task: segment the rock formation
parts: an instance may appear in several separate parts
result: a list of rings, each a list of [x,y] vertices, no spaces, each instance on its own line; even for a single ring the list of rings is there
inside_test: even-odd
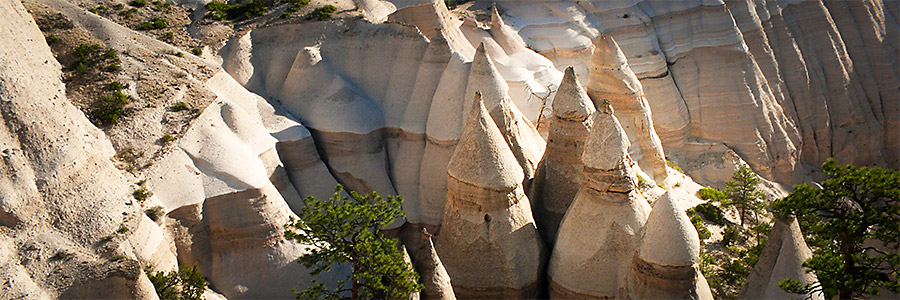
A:
[[[712,144],[726,145],[766,178],[791,182],[793,177],[806,175],[800,162],[817,167],[828,157],[856,164],[877,164],[897,168],[900,138],[886,130],[896,128],[900,109],[898,56],[900,27],[898,6],[892,1],[759,1],[737,0],[713,1],[634,1],[614,4],[600,1],[536,1],[496,0],[506,9],[504,15],[532,49],[547,56],[557,65],[575,65],[578,75],[588,74],[595,40],[607,34],[617,41],[641,84],[653,112],[653,124],[668,153],[687,158],[709,153]],[[687,170],[704,168],[705,159],[681,166]],[[866,153],[852,154],[861,147],[867,149]]]
[[[608,103],[593,115],[593,128],[584,146],[582,181],[574,201],[560,224],[557,240],[548,269],[551,297],[560,299],[575,298],[622,298],[627,295],[625,282],[631,270],[630,262],[639,239],[641,230],[650,212],[650,206],[637,189],[637,178],[632,168],[633,162],[628,153],[630,142]]]
[[[432,235],[428,233],[423,227],[421,234],[421,241],[415,256],[415,270],[419,275],[424,287],[420,294],[422,299],[431,299],[452,300],[456,299],[451,282],[451,279],[436,252],[432,240]]]
[[[0,42],[0,128],[0,279],[3,298],[39,299],[97,297],[97,290],[104,290],[103,296],[113,298],[156,299],[155,291],[144,273],[135,249],[129,245],[132,232],[142,221],[143,213],[139,204],[131,195],[134,186],[110,159],[115,153],[110,141],[102,131],[93,126],[81,111],[66,97],[64,84],[61,80],[61,66],[54,58],[38,27],[20,1],[0,1],[0,26],[4,31],[4,38]]]
[[[628,279],[628,297],[635,299],[713,299],[708,285],[698,266],[700,242],[696,231],[683,209],[677,205],[671,191],[667,192],[655,201],[642,232],[640,244],[635,251],[632,262],[632,271]]]
[[[476,101],[470,110],[465,128],[448,167],[448,183],[447,204],[444,214],[440,235],[435,246],[452,280],[455,294],[461,298],[528,298],[537,296],[540,273],[543,267],[543,245],[533,219],[530,204],[522,186],[523,172],[496,125],[488,114],[480,97],[476,97]]]
[[[485,49],[485,45],[481,44],[477,49],[471,67],[465,95],[474,95],[477,91],[482,94],[484,104],[514,155],[525,175],[525,182],[529,184],[534,177],[535,171],[544,151],[545,143],[530,121],[528,121],[511,101],[508,94],[509,88],[505,80],[500,75]],[[475,107],[467,107],[468,111]]]
[[[816,284],[817,280],[814,274],[810,273],[802,266],[803,262],[812,257],[812,253],[805,242],[796,219],[792,218],[788,220],[776,218],[775,223],[757,262],[737,297],[743,299],[793,299],[802,298],[806,296],[788,293],[779,287],[779,282],[788,278],[796,279],[805,284]],[[824,299],[821,293],[812,293],[811,298],[818,300]]]
[[[595,111],[594,105],[590,100],[576,77],[573,68],[568,67],[552,103],[553,118],[549,122],[549,131],[547,145],[539,169],[535,184],[535,198],[534,202],[536,218],[544,240],[551,244],[555,242],[559,224],[579,189],[580,177],[582,167],[581,154],[585,151],[583,146],[591,129],[592,123],[591,117]]]
[[[595,41],[595,49],[591,60],[590,75],[587,86],[588,94],[597,105],[603,100],[608,100],[616,110],[617,117],[622,121],[623,127],[633,145],[629,152],[632,158],[636,160],[643,170],[649,174],[654,181],[662,182],[667,178],[665,155],[660,141],[653,126],[650,107],[645,97],[641,83],[630,68],[624,55],[615,40],[610,35],[602,35]]]

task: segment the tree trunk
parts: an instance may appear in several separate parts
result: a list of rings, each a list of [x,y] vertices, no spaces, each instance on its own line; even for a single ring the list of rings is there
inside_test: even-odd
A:
[[[358,287],[358,281],[356,272],[358,269],[358,264],[355,260],[353,263],[353,273],[351,281],[352,281],[352,294],[351,299],[355,299],[354,300],[359,298]]]
[[[843,262],[843,270],[845,274],[852,274],[853,270],[854,263],[853,256],[853,250],[850,243],[846,231],[842,235],[841,247]],[[845,284],[839,287],[838,299],[852,299],[852,290]]]

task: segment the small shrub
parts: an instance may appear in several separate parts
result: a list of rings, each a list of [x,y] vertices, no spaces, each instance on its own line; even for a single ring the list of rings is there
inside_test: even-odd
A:
[[[131,19],[133,18],[135,13],[137,13],[138,10],[137,9],[132,7],[132,8],[129,9],[123,12],[122,13],[123,18],[127,19]]]
[[[333,13],[338,9],[332,5],[325,5],[314,10],[307,15],[307,19],[317,20],[321,21],[331,19]]]
[[[182,265],[178,271],[162,272],[154,272],[152,266],[146,266],[145,271],[149,279],[154,286],[157,294],[160,299],[182,299],[197,300],[202,299],[202,295],[207,285],[207,281],[199,272],[196,266],[192,266]]]
[[[198,46],[196,47],[194,47],[191,49],[191,53],[196,56],[200,56],[202,53],[202,48]]]
[[[722,235],[723,235],[722,242],[723,246],[727,247],[732,245],[740,239],[740,231],[738,228],[732,227],[727,227],[723,230]]]
[[[705,243],[705,240],[711,237],[711,233],[706,227],[703,223],[703,219],[699,215],[694,212],[696,211],[692,208],[685,211],[690,217],[691,222],[695,228],[698,234],[701,244]]]
[[[171,111],[177,112],[187,110],[189,109],[188,105],[182,102],[178,102],[169,107]]]
[[[111,261],[118,261],[126,259],[126,257],[122,255],[115,255],[110,258]]]
[[[164,38],[171,41],[172,40],[173,40],[175,36],[174,33],[175,32],[169,31],[164,34]]]
[[[130,101],[130,96],[124,94],[120,91],[117,90],[112,93],[101,96],[94,111],[94,116],[104,124],[107,125],[113,125],[117,123],[120,118],[124,113],[124,108]]]
[[[286,11],[287,12],[283,12],[280,16],[280,18],[287,18],[291,16],[291,13]]]
[[[134,7],[141,8],[146,6],[147,4],[146,0],[132,0],[128,2],[128,4]]]
[[[144,202],[147,199],[153,195],[153,193],[147,189],[145,187],[141,186],[133,192],[133,197],[140,202]]]
[[[119,229],[118,227],[117,233],[123,234],[128,232],[129,230],[129,228],[123,225]]]
[[[120,10],[124,9],[124,4],[118,3],[120,4],[116,4],[113,6],[115,10]]]
[[[118,81],[112,81],[111,83],[107,84],[107,89],[111,91],[120,91],[128,87],[129,86]]]
[[[713,188],[706,187],[699,190],[698,193],[699,197],[704,200],[721,203],[726,198],[725,194],[718,190]]]
[[[164,11],[168,12],[171,9],[172,3],[171,3],[164,1],[160,1],[156,0],[158,1],[153,1],[154,9],[158,11]]]
[[[52,44],[59,41],[60,39],[59,37],[53,34],[50,35],[45,38],[45,39],[48,44]]]
[[[168,21],[163,18],[155,17],[149,21],[142,23],[135,28],[138,30],[147,30],[160,29],[164,29],[168,27]]]
[[[162,217],[164,211],[163,207],[159,206],[154,206],[145,210],[145,214],[153,221],[158,221],[160,217]]]
[[[675,163],[667,159],[666,162],[669,167],[674,169],[683,174],[685,174],[685,172]]]
[[[160,142],[164,143],[162,144],[167,144],[175,140],[175,138],[173,135],[169,134],[165,134],[160,138]]]
[[[241,4],[235,4],[231,5],[221,1],[211,1],[205,5],[208,11],[206,17],[220,21],[229,20],[247,19],[258,16],[264,16],[267,12],[268,8],[263,0],[254,0]]]
[[[705,219],[710,222],[717,225],[723,226],[729,223],[725,218],[722,209],[710,202],[698,204],[694,209],[700,215]]]

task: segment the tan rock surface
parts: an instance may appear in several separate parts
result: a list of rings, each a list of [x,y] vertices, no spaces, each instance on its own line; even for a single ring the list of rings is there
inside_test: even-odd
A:
[[[700,242],[696,231],[683,209],[677,204],[671,192],[667,192],[655,201],[642,232],[640,243],[634,254],[631,273],[628,279],[628,296],[635,299],[713,299],[709,286],[698,267]]]
[[[538,228],[542,233],[543,239],[551,244],[555,242],[559,224],[574,198],[580,187],[582,167],[580,156],[584,151],[584,143],[587,138],[593,123],[591,117],[595,111],[594,105],[577,79],[572,67],[566,69],[564,78],[560,85],[552,104],[553,117],[550,122],[547,146],[534,185],[536,189],[534,203],[536,218],[538,222]]]
[[[637,161],[641,168],[651,176],[654,181],[663,182],[667,178],[665,156],[661,143],[654,128],[649,104],[644,96],[642,85],[629,66],[625,56],[614,39],[608,35],[601,35],[596,41],[593,55],[591,61],[590,74],[587,85],[587,91],[594,103],[599,105],[601,101],[608,100],[616,110],[617,117],[624,123],[623,128],[632,142],[632,147],[629,151],[630,156]]]
[[[802,265],[806,260],[812,257],[812,253],[806,244],[796,219],[787,220],[776,218],[775,223],[756,264],[747,279],[738,296],[742,299],[794,299],[807,296],[788,293],[779,287],[778,283],[787,278],[799,279],[803,284],[814,284],[818,283],[815,275],[807,271]],[[811,295],[812,299],[823,299],[823,294],[815,293]]]
[[[435,246],[452,280],[455,295],[460,298],[528,298],[537,296],[540,273],[543,266],[543,246],[536,228],[528,199],[522,187],[523,173],[497,127],[488,114],[479,97],[470,111],[465,129],[448,167],[448,197],[440,234]]]
[[[416,251],[415,266],[416,272],[420,275],[424,288],[421,294],[421,299],[433,299],[452,300],[456,299],[452,286],[451,279],[437,254],[432,241],[432,235],[428,233],[423,227],[421,234],[422,238],[418,250]]]
[[[551,297],[557,299],[580,298],[626,298],[626,280],[632,271],[630,262],[639,241],[641,231],[650,211],[650,205],[637,189],[637,178],[632,168],[633,162],[627,152],[629,143],[624,130],[610,109],[606,107],[593,114],[593,128],[584,146],[582,181],[572,204],[563,218],[548,269]]]

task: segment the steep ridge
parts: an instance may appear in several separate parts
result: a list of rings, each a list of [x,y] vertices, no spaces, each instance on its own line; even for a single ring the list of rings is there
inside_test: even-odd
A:
[[[807,174],[801,164],[817,165],[829,157],[856,164],[878,164],[897,168],[897,137],[886,130],[896,128],[897,108],[897,40],[898,23],[890,3],[879,1],[639,1],[629,2],[569,1],[496,1],[506,9],[504,17],[524,38],[528,45],[554,61],[557,66],[576,65],[576,73],[587,74],[594,40],[607,34],[617,41],[640,82],[653,112],[654,126],[668,152],[680,154],[706,152],[717,147],[708,143],[720,143],[735,151],[759,173],[768,178],[790,183]],[[685,163],[686,170],[704,168]],[[852,153],[862,147],[866,153]]]
[[[133,250],[128,247],[129,234],[118,228],[136,228],[144,216],[139,205],[130,196],[132,185],[109,159],[115,153],[109,140],[66,98],[64,85],[60,79],[60,69],[36,24],[20,1],[0,1],[0,25],[6,33],[0,44],[0,114],[4,120],[0,128],[0,237],[0,273],[5,297],[19,298],[93,297],[93,289],[102,288],[110,298],[156,299],[152,285],[144,274]]]

